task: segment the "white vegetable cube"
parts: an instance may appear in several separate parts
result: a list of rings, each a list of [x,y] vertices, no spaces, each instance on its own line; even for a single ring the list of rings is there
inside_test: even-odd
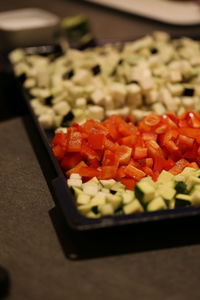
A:
[[[141,89],[139,85],[135,84],[129,84],[131,85],[127,85],[127,103],[133,107],[136,107],[134,108],[141,106],[142,102]]]
[[[72,81],[76,84],[83,85],[87,84],[91,77],[91,75],[89,71],[83,69],[79,69],[81,70],[76,71],[74,77],[73,75]]]
[[[97,90],[95,91],[91,94],[91,98],[94,103],[98,105],[104,105],[105,101],[105,93],[101,90]]]
[[[194,97],[185,96],[181,98],[182,105],[187,109],[194,109],[195,107],[195,101]]]
[[[82,180],[80,179],[68,179],[67,182],[68,186],[71,187],[78,187],[78,188],[82,187]]]
[[[153,111],[158,114],[161,115],[165,113],[165,108],[163,104],[159,102],[156,103],[155,102],[152,106]]]
[[[53,117],[49,114],[43,114],[38,117],[39,122],[44,129],[50,129],[53,125]]]
[[[124,85],[125,84],[119,83],[112,83],[109,88],[109,91],[112,98],[114,102],[116,107],[120,107],[124,105],[126,96],[126,89]]]
[[[88,109],[89,113],[92,117],[92,118],[100,121],[103,120],[104,116],[104,111],[103,107],[102,107],[95,105],[93,106],[88,106]]]
[[[70,179],[81,179],[81,176],[77,173],[73,173],[70,175]]]
[[[71,109],[70,105],[66,102],[62,101],[63,102],[56,103],[53,107],[54,110],[58,115],[65,116]]]
[[[85,98],[81,97],[81,98],[76,99],[76,107],[85,107],[87,103],[87,100]]]

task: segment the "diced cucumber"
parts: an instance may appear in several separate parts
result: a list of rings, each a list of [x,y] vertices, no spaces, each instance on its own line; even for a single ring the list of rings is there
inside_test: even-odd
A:
[[[163,184],[164,182],[164,184],[169,181],[173,180],[174,176],[173,174],[164,170],[160,173],[160,174],[157,180],[158,185],[159,184]]]
[[[116,191],[116,192],[121,190],[125,190],[125,186],[120,182],[116,182],[111,188],[111,191]]]
[[[175,189],[177,193],[186,194],[188,193],[187,188],[187,186],[185,182],[181,181],[177,182],[175,184]]]
[[[107,196],[106,194],[106,199],[108,203],[110,203],[113,207],[114,210],[116,210],[121,206],[122,202],[122,196],[118,195],[116,195],[108,194]]]
[[[200,190],[197,189],[196,191],[195,189],[191,195],[191,199],[192,205],[196,206],[200,205]]]
[[[112,216],[114,214],[114,210],[112,205],[113,204],[108,203],[104,204],[102,207],[101,205],[100,211],[103,217],[104,216]]]
[[[141,181],[137,183],[135,187],[135,194],[136,198],[143,202],[145,204],[149,202],[154,198],[155,194],[155,190],[152,185],[147,182],[143,182]]]
[[[100,182],[103,186],[104,187],[109,189],[112,188],[113,185],[117,183],[116,182],[114,179],[110,179],[108,180],[100,180]]]
[[[90,202],[92,206],[97,206],[95,205],[99,206],[104,205],[106,202],[106,194],[102,192],[97,192],[95,196],[92,198]]]
[[[87,194],[92,196],[96,195],[99,190],[99,184],[95,182],[89,181],[87,182],[82,184],[82,186],[83,192]]]
[[[122,193],[122,198],[123,204],[127,204],[134,200],[135,196],[134,192],[130,190],[127,190]]]
[[[77,196],[83,193],[83,191],[81,189],[73,186],[72,188],[75,194],[75,197],[79,197]]]
[[[147,207],[147,211],[155,211],[160,210],[167,209],[167,208],[166,204],[163,198],[162,197],[158,197],[152,200],[152,201],[148,203]]]
[[[89,211],[86,215],[87,217],[92,218],[97,218],[101,217],[101,214],[99,213],[94,213],[93,211]]]
[[[168,188],[170,187],[164,185],[164,187],[163,185],[161,189],[160,187],[159,194],[160,196],[166,200],[170,200],[168,201],[172,200],[176,193],[176,190],[172,188]]]
[[[144,210],[141,204],[140,203],[137,199],[134,199],[134,200],[127,204],[123,206],[123,210],[125,214],[137,213],[138,212],[143,212]]]
[[[175,206],[176,208],[180,207],[189,206],[191,205],[191,195],[181,194],[177,194],[175,197]]]
[[[189,191],[194,185],[199,184],[200,184],[200,178],[199,178],[195,176],[189,176],[186,181],[187,187]]]
[[[85,194],[83,192],[81,193],[77,196],[77,203],[78,205],[87,204],[90,202],[91,197],[89,195]]]

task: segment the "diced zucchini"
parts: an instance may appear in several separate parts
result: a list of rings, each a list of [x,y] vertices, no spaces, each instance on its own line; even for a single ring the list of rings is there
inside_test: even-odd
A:
[[[116,185],[116,181],[114,179],[110,179],[108,180],[100,180],[100,182],[104,187],[110,189],[115,183]]]
[[[75,194],[75,197],[79,197],[77,196],[83,193],[83,191],[81,189],[73,186],[72,188]]]
[[[194,191],[191,195],[191,199],[192,205],[196,206],[200,205],[200,190],[196,189],[198,190],[194,190]]]
[[[134,192],[130,190],[127,190],[122,193],[122,198],[123,204],[127,204],[134,200],[135,196]]]
[[[189,176],[186,181],[187,187],[189,191],[194,185],[199,184],[200,184],[200,178],[199,178],[195,176]]]
[[[189,206],[191,205],[191,195],[181,194],[177,194],[175,198],[175,206],[176,208],[180,207]]]
[[[111,187],[111,191],[117,191],[115,192],[122,190],[126,189],[125,188],[125,187],[121,182],[117,182]]]
[[[83,192],[81,193],[77,196],[77,200],[76,200],[78,205],[87,204],[90,202],[91,197],[89,195],[85,194]]]
[[[143,212],[144,210],[141,204],[140,203],[137,199],[134,199],[134,200],[127,204],[123,206],[123,210],[125,214],[137,213],[138,212]]]
[[[92,206],[96,206],[94,205],[100,206],[105,204],[106,200],[106,194],[102,192],[97,192],[95,196],[91,199],[91,202],[90,202]]]
[[[113,204],[108,203],[104,204],[102,207],[101,205],[100,211],[103,217],[104,216],[112,216],[114,214],[114,210],[112,205]]]
[[[89,194],[87,195],[95,196],[99,190],[99,184],[95,182],[89,181],[87,182],[82,184],[82,188],[84,193]]]
[[[164,184],[169,181],[171,181],[174,177],[175,176],[171,173],[164,170],[160,173],[160,174],[157,180],[157,183],[160,183],[158,184],[163,183],[161,184],[165,183]]]
[[[160,187],[159,194],[160,196],[166,200],[170,200],[168,201],[172,200],[176,193],[176,190],[172,188],[168,188],[170,187],[164,185],[164,187],[163,185],[161,189]]]
[[[167,209],[167,208],[166,204],[163,198],[162,197],[158,197],[152,200],[152,201],[148,203],[147,207],[147,211],[155,211],[160,210]]]
[[[135,194],[136,198],[143,202],[144,204],[149,202],[154,198],[155,194],[155,190],[152,185],[147,182],[143,182],[141,181],[137,183],[135,187]]]
[[[108,203],[110,203],[113,207],[114,210],[116,210],[121,206],[122,202],[122,196],[118,195],[116,195],[108,194],[107,196],[106,194],[106,199]]]
[[[185,194],[189,193],[187,191],[187,184],[186,186],[185,182],[181,181],[177,182],[175,184],[175,189],[177,193]]]

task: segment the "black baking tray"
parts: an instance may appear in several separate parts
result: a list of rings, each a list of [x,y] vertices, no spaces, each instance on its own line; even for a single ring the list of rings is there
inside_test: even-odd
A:
[[[145,223],[148,229],[148,223],[160,223],[161,221],[180,220],[184,218],[191,217],[200,216],[200,207],[188,207],[164,210],[160,211],[136,213],[135,214],[123,215],[109,216],[98,218],[87,218],[79,213],[76,207],[75,200],[71,191],[67,186],[65,177],[61,168],[60,167],[51,150],[51,141],[54,134],[53,130],[45,130],[41,127],[33,110],[30,104],[30,97],[27,91],[23,88],[22,81],[18,78],[15,77],[13,68],[8,59],[6,59],[9,72],[11,73],[15,80],[20,91],[20,94],[27,107],[35,128],[39,135],[45,148],[46,154],[45,159],[49,161],[53,170],[54,175],[50,183],[54,195],[55,203],[60,209],[67,223],[72,229],[80,231],[85,231],[98,229],[113,228],[125,225],[143,224],[144,227]],[[26,48],[27,53],[47,55],[53,53],[55,50],[58,51],[58,49],[51,45],[46,45],[48,46],[32,47]],[[197,37],[191,37],[197,39]]]

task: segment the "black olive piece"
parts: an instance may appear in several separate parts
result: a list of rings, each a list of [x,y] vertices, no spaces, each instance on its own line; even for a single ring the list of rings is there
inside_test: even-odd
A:
[[[112,72],[111,71],[110,76],[115,76],[117,72],[117,68],[114,68]]]
[[[151,51],[151,54],[157,54],[158,53],[158,49],[157,48],[153,48],[149,51]]]
[[[185,88],[183,92],[183,96],[191,96],[191,98],[194,94],[194,89],[192,88]]]
[[[131,80],[133,81],[129,81],[128,84],[138,84],[140,83],[136,80]]]
[[[66,122],[70,121],[74,119],[74,115],[72,111],[69,111],[64,117],[62,123],[62,124]]]
[[[115,193],[116,195],[117,191],[111,190],[110,189],[110,193],[114,195]]]
[[[45,104],[49,106],[51,105],[51,101],[53,98],[54,97],[50,96],[46,98],[45,99]]]
[[[125,61],[123,59],[119,59],[118,64],[119,65],[120,65]]]
[[[93,213],[98,214],[98,206],[93,206],[91,210],[92,210]]]
[[[63,79],[71,79],[74,75],[74,71],[72,68],[69,72],[68,70],[64,75],[63,73]]]
[[[92,69],[91,69],[94,76],[99,74],[100,72],[101,74],[101,66],[97,64],[98,65],[93,66]]]
[[[10,277],[8,271],[4,268],[0,266],[0,298],[5,297],[8,295],[10,287]]]
[[[21,82],[24,83],[24,82],[27,78],[26,74],[24,73],[23,73],[18,77]]]

